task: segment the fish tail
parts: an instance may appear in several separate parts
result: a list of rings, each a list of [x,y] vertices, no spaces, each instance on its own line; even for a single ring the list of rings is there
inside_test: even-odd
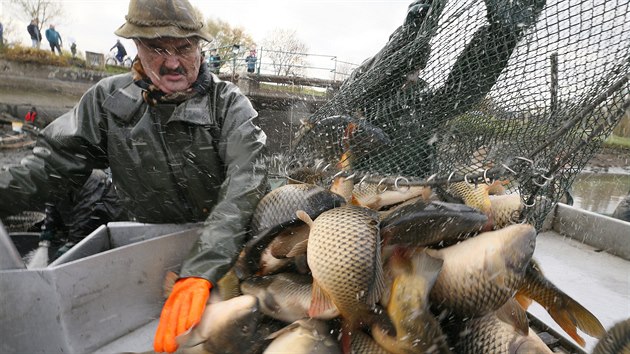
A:
[[[605,329],[598,319],[589,311],[577,302],[565,294],[560,294],[562,300],[555,303],[554,305],[561,305],[548,308],[548,311],[552,318],[579,344],[584,348],[585,342],[577,333],[576,328],[593,337],[600,338],[605,334]]]
[[[549,309],[548,311],[551,316],[558,325],[572,338],[581,346],[584,347],[585,345],[585,340],[578,334],[574,319],[568,312],[564,310],[554,309]]]

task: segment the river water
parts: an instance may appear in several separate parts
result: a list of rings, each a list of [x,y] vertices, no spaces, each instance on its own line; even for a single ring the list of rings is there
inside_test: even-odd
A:
[[[577,176],[572,186],[572,193],[574,200],[574,206],[590,211],[610,216],[614,211],[621,200],[629,194],[630,190],[630,174],[603,173],[584,172]]]

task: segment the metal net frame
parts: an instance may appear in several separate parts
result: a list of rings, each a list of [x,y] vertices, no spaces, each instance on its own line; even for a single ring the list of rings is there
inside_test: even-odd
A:
[[[630,106],[629,72],[630,60],[630,4],[620,0],[594,2],[589,0],[469,0],[463,1],[424,0],[412,2],[403,23],[379,52],[356,69],[333,97],[304,123],[288,156],[285,170],[288,174],[306,168],[326,173],[327,179],[342,174],[360,181],[370,181],[398,188],[404,184],[447,188],[449,184],[462,181],[469,184],[489,183],[495,180],[507,181],[507,193],[519,193],[525,206],[520,219],[540,228],[546,215],[570,187],[575,177],[598,149]]]

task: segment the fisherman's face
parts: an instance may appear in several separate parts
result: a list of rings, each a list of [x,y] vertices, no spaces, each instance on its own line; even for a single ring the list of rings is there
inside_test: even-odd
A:
[[[158,39],[136,39],[135,41],[138,51],[138,55],[145,71],[153,83],[162,91],[167,94],[186,90],[196,81],[201,63],[202,58],[198,38],[160,38]]]

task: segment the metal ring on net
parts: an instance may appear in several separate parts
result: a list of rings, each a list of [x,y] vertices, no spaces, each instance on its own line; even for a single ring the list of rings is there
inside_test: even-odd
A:
[[[396,178],[394,182],[394,187],[397,192],[400,188],[398,184],[399,181],[402,180],[406,181],[406,185],[407,189],[403,192],[402,191],[400,192],[405,193],[409,191],[411,187],[409,184],[409,180],[406,177],[400,176]]]
[[[514,175],[518,175],[517,172],[516,172],[506,165],[505,164],[501,164],[503,168],[504,168]]]
[[[387,180],[387,177],[383,177],[378,183],[376,189],[377,189],[377,193],[385,193],[383,192],[387,191],[387,184],[386,186],[383,182]],[[384,189],[381,190],[382,187],[380,186],[384,186]]]
[[[521,211],[516,210],[514,211],[513,211],[511,216],[510,217],[510,223],[515,224],[525,224],[527,220],[527,219],[523,214]]]
[[[539,187],[545,187],[548,183],[549,182],[553,180],[555,178],[552,176],[548,177],[543,174],[540,174],[535,177],[539,177],[545,180],[543,183],[540,183],[534,179],[532,179],[532,183]],[[546,170],[544,170],[544,172],[549,172]]]
[[[528,162],[532,167],[534,164],[533,160],[523,157],[519,156],[515,157],[515,159],[517,159],[522,160]]]
[[[318,161],[314,167],[315,171],[317,172],[320,167],[323,163],[323,161],[321,160],[319,161]],[[323,173],[323,170],[322,171]]]
[[[357,184],[357,186],[361,186],[362,184],[366,183],[366,179],[370,178],[369,177],[369,174],[365,174],[360,180]]]
[[[526,203],[527,202],[523,201],[523,204],[525,208],[531,208],[535,206],[536,204],[536,200],[534,199],[531,205]]]
[[[450,173],[447,179],[445,189],[447,189],[447,191],[450,184],[450,181],[452,177],[455,173],[455,171],[454,171]]]
[[[487,178],[487,175],[488,169],[484,169],[483,176],[484,183],[489,186],[490,185],[492,184],[490,183],[489,182],[490,179]]]
[[[464,182],[469,186],[477,187],[475,186],[477,185],[468,181],[468,175],[469,175],[467,172],[464,176]]]
[[[334,179],[340,176],[346,172],[344,171],[339,171],[333,175],[332,178],[333,179]]]

